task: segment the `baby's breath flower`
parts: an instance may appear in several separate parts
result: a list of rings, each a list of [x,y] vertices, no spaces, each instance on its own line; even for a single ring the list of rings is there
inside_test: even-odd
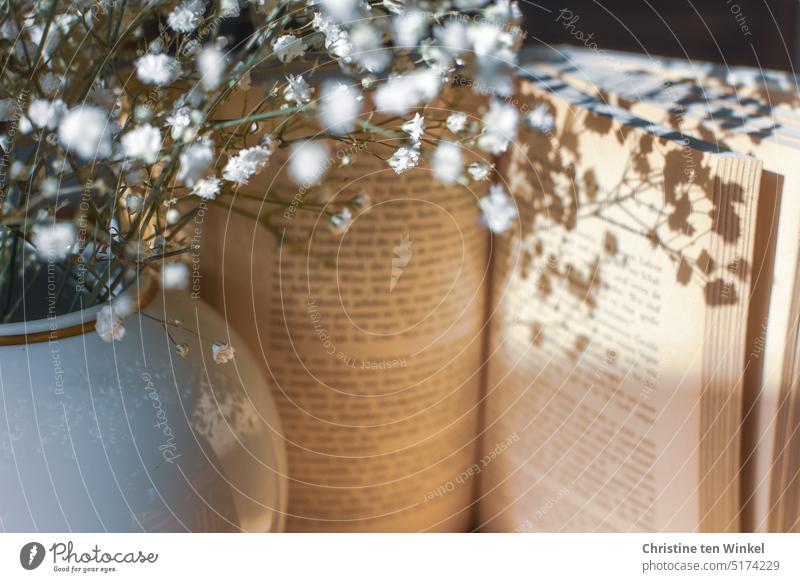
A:
[[[414,9],[394,17],[392,21],[396,45],[400,47],[413,50],[417,48],[419,41],[425,33],[427,28],[427,19],[424,13],[418,10]]]
[[[538,103],[524,118],[524,122],[526,126],[537,131],[542,134],[547,135],[552,132],[555,124],[554,116],[550,112],[549,107],[544,103]]]
[[[239,154],[229,159],[223,171],[223,179],[242,185],[245,185],[253,175],[261,171],[268,161],[272,153],[269,148],[262,146],[256,146],[239,151]]]
[[[367,207],[371,204],[371,199],[368,193],[362,191],[357,194],[351,199],[350,204],[354,207],[358,209],[363,209]]]
[[[486,7],[483,12],[486,19],[490,21],[503,23],[518,22],[522,16],[517,2],[506,0],[497,0]]]
[[[142,209],[144,198],[141,194],[132,193],[125,196],[125,204],[128,210],[132,212],[138,212]]]
[[[434,35],[436,39],[437,45],[452,55],[457,55],[467,50],[470,46],[469,40],[467,34],[467,27],[460,20],[449,20],[442,26],[437,26],[434,31]]]
[[[337,135],[342,135],[351,132],[354,128],[357,117],[361,111],[361,106],[356,89],[341,80],[327,80],[322,85],[319,109],[320,122],[325,130]]]
[[[197,143],[189,146],[179,157],[180,165],[176,178],[191,187],[201,178],[208,168],[213,159],[214,153],[212,147],[206,143]]]
[[[179,66],[177,61],[173,58],[165,54],[152,54],[148,53],[137,60],[136,63],[137,77],[143,82],[148,84],[167,85],[177,78],[179,71]]]
[[[134,117],[138,122],[148,121],[152,118],[153,110],[146,104],[140,104],[135,107],[134,112]]]
[[[459,134],[465,130],[467,126],[468,119],[466,114],[462,112],[456,112],[449,115],[446,121],[446,125],[451,132],[455,134]]]
[[[59,99],[51,102],[43,99],[34,99],[31,103],[28,109],[28,117],[33,125],[40,128],[46,128],[53,131],[58,125],[60,120],[67,111],[67,107],[63,100]]]
[[[321,143],[309,141],[303,141],[293,146],[289,163],[289,172],[291,177],[298,185],[305,186],[316,184],[325,172],[329,161],[327,148]]]
[[[345,233],[351,224],[353,217],[352,213],[349,208],[346,207],[341,210],[333,214],[329,218],[329,224],[331,229],[334,233],[341,234]]]
[[[187,137],[187,133],[193,133],[187,131],[192,121],[190,114],[190,108],[183,106],[178,109],[167,117],[166,121],[169,126],[171,126],[171,134],[173,139],[191,139],[191,137]]]
[[[441,86],[441,75],[432,69],[424,68],[405,75],[393,76],[376,90],[374,99],[378,110],[399,115],[405,115],[412,108],[431,101],[437,96]]]
[[[224,364],[233,360],[235,356],[235,349],[227,343],[217,342],[212,345],[212,356],[216,364]]]
[[[97,107],[84,105],[76,107],[65,114],[59,124],[59,139],[64,148],[75,153],[82,158],[86,159],[103,158],[110,156],[112,151],[109,121],[106,113]]]
[[[177,32],[185,33],[189,33],[195,30],[199,26],[205,11],[205,6],[203,0],[187,0],[178,6],[170,13],[167,19],[168,26]]]
[[[201,77],[201,83],[204,89],[208,91],[216,90],[221,84],[226,66],[226,61],[224,53],[219,49],[213,46],[210,46],[203,49],[197,59],[197,67]]]
[[[54,176],[49,176],[42,181],[40,188],[42,195],[46,197],[53,197],[57,195],[59,190],[59,182]]]
[[[145,125],[135,128],[122,136],[121,143],[126,156],[137,159],[142,159],[145,163],[152,164],[157,160],[159,152],[161,148],[161,134],[158,129],[146,123]]]
[[[282,35],[272,43],[273,50],[280,61],[284,63],[288,63],[297,58],[302,57],[305,51],[302,40],[292,35]]]
[[[352,45],[346,31],[321,13],[317,13],[312,21],[312,25],[317,31],[322,32],[325,36],[325,40],[324,44],[326,49],[333,56],[341,59],[345,62],[349,62],[352,51]]]
[[[286,77],[288,84],[284,92],[284,96],[287,101],[294,101],[299,105],[310,101],[311,90],[307,82],[303,79],[302,75],[291,75],[291,74]]]
[[[76,229],[74,224],[70,222],[53,222],[55,223],[36,224],[33,228],[32,237],[32,241],[38,252],[43,256],[49,259],[62,259],[69,255],[76,240],[77,234]]]
[[[205,200],[212,200],[219,194],[221,181],[217,178],[205,178],[207,179],[202,179],[197,182],[191,192],[193,194]]]
[[[349,41],[352,46],[351,58],[364,70],[373,73],[377,73],[386,69],[391,62],[391,51],[383,47],[383,34],[376,21],[361,22],[350,30]]]
[[[318,0],[318,3],[326,14],[337,22],[343,23],[351,21],[356,16],[356,9],[359,4],[359,0]]]
[[[416,112],[414,118],[403,123],[401,127],[403,131],[409,134],[413,142],[419,142],[419,141],[424,133],[424,118],[417,113]]]
[[[483,221],[494,234],[501,234],[510,228],[513,222],[518,217],[518,211],[513,201],[499,184],[493,184],[488,195],[479,200],[479,205],[483,214]]]
[[[474,162],[469,165],[467,170],[470,175],[474,180],[479,181],[487,180],[492,169],[492,166],[486,163],[478,162]]]
[[[398,174],[402,173],[406,170],[417,166],[419,161],[419,144],[414,144],[410,146],[402,146],[389,158],[388,163],[391,168]]]
[[[122,340],[126,334],[126,328],[122,325],[123,317],[117,312],[112,305],[104,305],[100,310],[96,318],[95,327],[96,332],[103,341],[110,343]]]
[[[240,15],[240,9],[238,0],[220,0],[220,15],[224,18],[228,18],[235,17]]]
[[[490,103],[489,111],[483,116],[483,132],[478,139],[478,147],[494,155],[498,155],[504,153],[508,147],[509,143],[515,139],[517,134],[518,112],[512,105],[493,99]]]
[[[164,289],[187,289],[189,280],[189,268],[185,263],[179,262],[165,263],[162,267],[161,282]]]
[[[433,155],[432,159],[433,175],[440,181],[445,184],[452,184],[461,176],[464,166],[463,158],[459,144],[449,141],[441,141]]]

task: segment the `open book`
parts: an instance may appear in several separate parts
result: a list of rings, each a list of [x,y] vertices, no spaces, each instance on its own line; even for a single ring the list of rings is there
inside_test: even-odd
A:
[[[346,143],[330,144],[331,169],[322,187],[306,192],[289,181],[284,159],[272,158],[272,171],[240,192],[230,210],[207,212],[201,252],[202,295],[217,307],[263,363],[278,403],[289,460],[290,531],[736,531],[753,528],[791,529],[798,498],[782,496],[797,463],[780,443],[794,439],[795,414],[785,406],[793,380],[797,306],[792,305],[797,256],[785,257],[784,225],[800,220],[784,201],[791,174],[717,138],[715,127],[702,121],[687,129],[672,127],[660,108],[633,109],[628,98],[610,99],[591,81],[567,78],[565,68],[553,62],[527,68],[511,101],[532,125],[499,160],[495,179],[514,196],[520,219],[504,234],[492,237],[481,223],[478,200],[487,194],[488,182],[442,187],[424,164],[398,176],[372,152],[351,151]],[[327,203],[365,194],[365,207],[345,233],[330,232],[324,212]],[[774,345],[773,317],[782,322],[783,346]],[[768,381],[770,366],[784,366],[774,385]]]

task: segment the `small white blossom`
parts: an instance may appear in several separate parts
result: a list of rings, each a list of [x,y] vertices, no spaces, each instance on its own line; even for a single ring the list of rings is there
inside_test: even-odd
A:
[[[326,171],[329,161],[328,150],[323,144],[311,141],[304,141],[293,145],[289,162],[289,172],[291,177],[298,185],[305,186],[316,184]]]
[[[483,214],[483,221],[494,234],[501,234],[509,229],[518,215],[517,209],[513,201],[504,190],[502,186],[495,184],[491,186],[489,194],[478,201]]]
[[[203,0],[187,0],[178,6],[169,14],[167,20],[168,26],[177,32],[189,33],[195,30],[199,25],[205,12],[205,6]]]
[[[193,194],[205,200],[212,200],[217,196],[220,190],[221,181],[217,178],[205,178],[207,179],[202,179],[197,182],[191,192]]]
[[[502,154],[507,150],[509,143],[515,139],[517,134],[518,112],[512,105],[504,103],[498,100],[492,100],[488,111],[482,118],[484,129],[478,140],[478,147],[494,155]]]
[[[116,311],[112,305],[104,305],[98,313],[95,324],[95,330],[99,337],[104,341],[110,343],[121,340],[126,336],[126,331],[122,323],[123,319],[120,314]]]
[[[329,219],[329,224],[332,231],[337,234],[342,234],[347,231],[352,222],[353,216],[349,208],[346,207],[341,210],[331,215]]]
[[[318,0],[318,4],[321,6],[325,13],[338,22],[345,23],[354,19],[356,15],[356,9],[359,3],[359,0]]]
[[[49,259],[62,259],[69,255],[76,240],[77,235],[75,225],[69,222],[54,222],[56,223],[38,224],[34,225],[32,233],[32,241],[39,254]]]
[[[28,117],[33,125],[40,128],[45,128],[52,130],[58,126],[59,122],[63,116],[68,110],[63,100],[59,99],[51,102],[43,99],[34,99],[31,103],[28,109]]]
[[[107,114],[102,110],[93,106],[79,106],[66,113],[59,124],[59,139],[64,148],[74,152],[83,159],[104,158],[110,156],[112,152],[111,135]]]
[[[170,208],[166,213],[165,217],[168,225],[174,225],[178,223],[181,217],[180,211],[175,208]]]
[[[302,76],[303,75],[291,75],[291,74],[286,77],[288,84],[284,92],[284,96],[287,101],[294,101],[299,105],[310,102],[311,90],[308,84]]]
[[[320,122],[325,130],[337,135],[342,135],[353,131],[357,117],[361,111],[361,103],[358,98],[358,91],[343,81],[328,80],[322,83],[319,110]]]
[[[179,158],[180,164],[179,170],[176,177],[179,181],[183,181],[188,186],[193,186],[204,174],[213,160],[214,153],[212,147],[206,143],[197,143],[191,145],[182,152]]]
[[[233,360],[235,356],[235,351],[233,347],[226,343],[217,342],[212,345],[212,356],[216,364],[224,364]]]
[[[161,133],[158,129],[148,124],[146,124],[130,131],[121,137],[121,143],[126,156],[130,158],[140,159],[149,164],[154,163],[158,158],[158,154],[161,148]]]
[[[415,50],[420,40],[426,32],[427,24],[427,19],[424,13],[418,10],[411,10],[393,18],[392,24],[395,36],[396,45],[403,48]]]
[[[220,0],[220,15],[224,18],[236,17],[240,15],[240,9],[238,0]]]
[[[434,153],[431,161],[434,175],[439,181],[445,184],[452,184],[463,174],[464,162],[460,145],[454,142],[448,141],[443,141],[438,146]]]
[[[144,200],[143,196],[139,194],[132,193],[125,196],[125,204],[127,208],[130,212],[138,212],[142,209]]]
[[[153,54],[149,53],[136,60],[137,77],[143,82],[149,84],[166,85],[172,82],[179,75],[179,66],[177,61],[173,58],[165,54]]]
[[[471,46],[467,34],[467,27],[461,22],[457,20],[449,20],[443,26],[435,28],[434,35],[437,41],[437,45],[452,55],[457,55],[465,51]]]
[[[350,41],[348,33],[341,27],[330,20],[321,13],[317,13],[314,17],[312,24],[315,30],[322,32],[325,36],[325,47],[332,56],[340,58],[346,62],[350,62],[350,56],[352,53],[352,45]]]
[[[221,85],[226,66],[226,59],[224,53],[219,49],[213,46],[210,46],[203,49],[197,59],[197,67],[201,77],[201,83],[204,89],[208,91],[212,91],[216,89]]]
[[[381,29],[376,26],[376,20],[368,23],[360,23],[349,30],[349,41],[352,46],[352,52],[350,56],[365,70],[372,73],[382,72],[391,62],[392,55],[391,51],[383,46],[383,34]]]
[[[416,112],[414,118],[403,123],[401,127],[403,131],[409,134],[413,142],[419,142],[419,141],[424,133],[424,118],[417,113]]]
[[[488,179],[490,173],[493,167],[493,166],[485,163],[479,162],[474,162],[469,165],[467,170],[470,175],[474,180],[478,181],[482,181]]]
[[[549,107],[544,103],[539,103],[525,116],[524,120],[526,125],[542,134],[549,135],[553,130],[555,123],[554,117],[550,112]]]
[[[167,117],[166,121],[169,126],[171,126],[171,135],[173,139],[191,139],[194,132],[187,131],[191,124],[192,120],[190,114],[190,108],[183,106]]]
[[[514,39],[513,35],[500,24],[492,22],[480,22],[467,28],[467,35],[472,44],[472,49],[479,60],[482,59],[491,59],[514,61],[516,57],[513,51]]]
[[[255,146],[241,151],[235,156],[229,159],[223,171],[223,178],[227,180],[241,185],[245,185],[253,175],[261,171],[268,161],[272,153],[270,149],[263,146]]]
[[[441,75],[431,69],[418,69],[406,75],[392,76],[376,90],[374,98],[377,110],[398,115],[405,115],[409,109],[431,101],[437,96],[441,86]]]
[[[116,296],[110,304],[114,312],[118,317],[123,319],[128,317],[134,313],[136,309],[136,306],[131,296],[127,294],[123,294]]]
[[[33,126],[30,121],[25,115],[21,115],[19,119],[18,126],[20,133],[24,134],[28,134],[33,130]]]
[[[52,176],[49,176],[42,181],[40,188],[42,195],[49,198],[54,197],[58,194],[59,190],[59,180]]]
[[[446,121],[446,124],[448,128],[452,133],[457,134],[465,130],[466,129],[468,120],[467,115],[462,112],[456,112],[449,115]]]
[[[280,61],[284,63],[288,63],[297,58],[302,57],[305,51],[302,40],[292,35],[283,35],[274,41],[272,45],[273,50]]]
[[[20,160],[15,160],[11,166],[10,175],[12,179],[19,180],[26,180],[29,174],[30,169],[27,164]]]
[[[388,163],[390,167],[394,170],[396,174],[400,174],[406,170],[417,166],[419,161],[419,144],[413,144],[415,145],[401,147],[389,158]]]
[[[484,9],[484,15],[487,20],[495,22],[507,23],[512,22],[517,22],[521,19],[522,15],[517,2],[506,0],[496,0]]]
[[[161,281],[163,288],[168,290],[173,289],[187,289],[189,281],[189,268],[185,263],[179,262],[171,262],[162,265]]]

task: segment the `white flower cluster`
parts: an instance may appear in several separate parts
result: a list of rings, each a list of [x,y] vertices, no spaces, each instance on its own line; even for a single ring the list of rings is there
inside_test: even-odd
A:
[[[507,99],[521,37],[517,4],[510,0],[455,0],[366,2],[362,0],[251,0],[127,2],[110,11],[91,11],[80,19],[71,7],[31,11],[24,0],[10,0],[16,7],[0,25],[0,39],[11,46],[0,86],[0,120],[17,133],[0,133],[0,145],[10,159],[4,212],[14,212],[15,225],[21,215],[38,257],[61,262],[67,268],[87,268],[87,284],[109,285],[93,294],[100,302],[118,296],[126,274],[141,270],[145,264],[162,264],[161,283],[165,289],[186,289],[187,265],[176,258],[192,245],[181,229],[202,204],[223,204],[240,188],[253,188],[254,177],[264,170],[278,147],[288,149],[287,175],[302,189],[314,189],[314,201],[323,199],[324,177],[334,166],[347,166],[377,141],[388,169],[399,175],[420,167],[445,185],[490,181],[493,173],[492,157],[509,151],[520,123],[547,135],[555,123],[546,105],[535,108],[522,119]],[[508,195],[494,186],[480,204],[487,226],[496,233],[507,229],[516,215]],[[259,22],[248,39],[219,31],[225,19],[241,14],[282,15],[272,22]],[[97,318],[97,332],[108,342],[125,336],[121,309],[105,304]],[[363,195],[327,212],[333,231],[344,234],[369,196]],[[213,349],[215,362],[229,362],[234,349],[220,343]],[[42,47],[38,64],[24,47]],[[32,208],[11,208],[15,200],[33,201]],[[490,97],[473,100],[465,95],[469,90]],[[228,105],[244,93],[244,108]],[[335,74],[318,72],[339,66]]]

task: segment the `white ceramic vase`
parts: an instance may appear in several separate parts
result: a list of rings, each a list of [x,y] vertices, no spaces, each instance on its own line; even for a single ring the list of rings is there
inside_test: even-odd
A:
[[[0,531],[96,532],[181,531],[281,531],[287,496],[286,459],[276,411],[262,373],[244,345],[209,306],[185,292],[162,292],[153,286],[147,306],[125,321],[126,337],[114,343],[105,343],[92,328],[100,306],[49,319],[0,325]],[[214,341],[229,342],[236,350],[236,359],[222,365],[213,362],[211,346]],[[168,328],[171,339],[160,320],[181,320],[183,327],[199,331],[200,336],[181,329]],[[177,355],[174,341],[190,345],[187,357]]]

